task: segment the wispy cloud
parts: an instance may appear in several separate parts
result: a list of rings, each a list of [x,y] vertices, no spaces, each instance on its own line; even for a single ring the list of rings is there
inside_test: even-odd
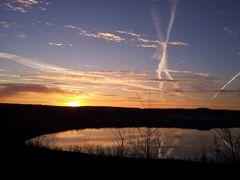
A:
[[[115,31],[121,34],[125,34],[131,36],[138,37],[142,36],[140,34],[129,31],[130,32],[126,31],[117,30]]]
[[[159,46],[155,44],[137,44],[137,47],[148,48],[158,48]]]
[[[46,7],[38,6],[40,10],[45,11],[48,9]]]
[[[67,25],[63,26],[64,28],[73,29],[73,30],[77,29],[77,27],[73,25]]]
[[[178,62],[174,64],[174,67],[178,66],[188,61],[189,60],[185,59],[183,60]]]
[[[237,28],[233,26],[225,26],[227,27],[223,27],[223,31],[229,36],[236,35],[238,34]]]
[[[25,5],[31,5],[38,4],[38,0],[18,0],[16,1]]]
[[[165,45],[166,42],[158,40],[154,40],[143,38],[135,38],[137,39],[133,39],[131,40],[137,42],[137,47],[155,48],[161,47]],[[170,44],[168,45],[177,46],[183,46],[188,47],[190,46],[186,43],[181,41],[171,41],[166,43]],[[141,44],[138,44],[139,43]]]
[[[14,1],[10,1],[2,3],[2,4],[5,8],[6,10],[17,11],[15,12],[26,13],[28,11],[33,9],[33,7],[35,7],[40,8],[38,9],[45,11],[43,10],[47,10],[47,6],[50,4],[42,1],[36,0],[16,0]]]
[[[0,23],[1,27],[6,28],[13,27],[11,26],[16,26],[16,23],[12,23],[4,21],[0,21]]]
[[[63,46],[63,43],[59,43],[49,42],[48,44],[52,46]]]
[[[120,42],[119,43],[124,41],[125,39],[117,35],[116,35],[109,33],[98,33],[97,36],[97,38],[100,38],[110,41]]]
[[[77,25],[70,25],[70,24],[63,26],[63,27],[70,30],[77,31],[79,35],[84,36],[82,37],[87,37],[99,39],[103,39],[108,41],[112,41],[120,43],[124,43],[123,42],[128,45],[133,46],[144,48],[156,48],[164,46],[164,45],[166,42],[165,41],[161,41],[157,39],[152,39],[148,38],[144,35],[136,32],[120,30],[116,30],[114,31],[118,33],[122,35],[121,36],[113,33],[111,32],[94,32],[81,27],[75,26]],[[189,47],[189,44],[186,43],[181,41],[170,41],[169,40],[168,45],[177,46],[182,46]]]
[[[135,89],[139,91],[150,91],[158,93],[163,92],[169,95],[173,96],[179,92],[190,93],[202,92],[205,93],[214,92],[210,85],[215,84],[216,80],[209,75],[205,73],[196,73],[188,71],[167,70],[172,73],[172,75],[176,74],[176,77],[183,77],[179,79],[160,79],[152,78],[149,74],[144,72],[128,71],[110,71],[106,70],[98,71],[87,71],[75,70],[64,68],[54,65],[42,62],[35,59],[27,58],[7,53],[0,52],[0,59],[5,59],[17,62],[19,64],[39,70],[33,73],[29,72],[25,72],[15,73],[15,77],[22,82],[27,82],[32,84],[34,82],[46,84],[53,84],[58,83],[68,86],[72,87],[69,89],[75,88],[79,88],[79,86],[95,88],[107,87],[111,87],[118,91],[121,90],[126,91],[130,91],[127,89]],[[159,82],[166,84],[166,89],[159,89],[157,86]],[[172,88],[168,85],[177,84],[175,83],[183,85],[182,89],[176,87]],[[14,74],[14,72],[1,72],[7,75]]]
[[[46,26],[53,27],[55,25],[53,23],[47,22],[46,21]]]
[[[87,37],[90,37],[99,39],[103,39],[108,41],[112,41],[120,43],[124,41],[125,39],[120,36],[110,33],[104,32],[95,33],[85,30],[81,28],[76,28],[78,27],[67,25],[69,26],[64,26],[67,28],[74,29],[78,29],[79,31],[79,35]]]
[[[97,34],[92,33],[88,31],[84,30],[80,28],[79,30],[79,32],[80,30],[79,35],[87,37],[97,38]]]
[[[124,85],[126,86],[130,86],[148,89],[155,89],[154,87],[138,84],[129,82],[125,79],[120,79],[104,76],[105,75],[93,74],[91,71],[90,73],[81,71],[75,71],[70,69],[64,68],[59,67],[51,64],[49,64],[35,60],[28,58],[23,57],[7,53],[1,52],[0,53],[0,58],[5,59],[12,60],[18,63],[28,67],[34,68],[40,70],[44,72],[50,72],[50,73],[66,75],[77,76],[81,78],[86,78],[94,81],[99,80],[101,80],[101,84],[102,83],[108,84],[107,83]]]
[[[40,70],[51,72],[61,72],[65,71],[65,69],[60,67],[49,64],[28,58],[26,58],[12,54],[1,52],[0,53],[0,58],[5,59],[11,60],[15,61],[15,62],[23,65],[29,67],[34,68]]]
[[[12,3],[9,2],[2,4],[7,8],[5,9],[10,10],[22,13],[26,13],[27,12],[25,8],[15,4],[16,3]]]
[[[17,38],[21,38],[20,39],[28,37],[27,36],[27,35],[23,33],[21,33],[17,35]]]
[[[178,41],[174,41],[176,42],[169,42],[170,45],[177,46],[182,46],[189,47],[189,44],[188,44],[184,42]]]
[[[56,46],[57,47],[64,46],[68,46],[73,47],[73,44],[71,44],[65,43],[67,44],[61,43],[51,42],[47,43],[51,46]]]
[[[35,93],[57,93],[64,94],[69,93],[68,91],[61,89],[55,86],[44,85],[36,84],[18,84],[10,83],[6,83],[4,84],[0,84],[0,98],[2,97],[6,98],[7,97],[14,96],[20,93],[32,92]]]

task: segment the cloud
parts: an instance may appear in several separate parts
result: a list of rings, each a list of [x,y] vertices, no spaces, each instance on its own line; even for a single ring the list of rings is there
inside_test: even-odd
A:
[[[16,95],[20,93],[30,92],[37,93],[60,93],[62,94],[69,93],[68,91],[61,89],[55,86],[51,86],[36,84],[19,84],[9,83],[7,84],[0,84],[0,97],[8,97]]]
[[[23,8],[23,7],[13,4],[9,2],[5,3],[4,4],[4,5],[8,11],[9,10],[16,11],[22,13],[26,13],[27,12],[26,9]]]
[[[49,42],[48,44],[51,46],[56,46],[57,47],[64,46],[68,46],[73,47],[73,44],[71,44],[65,43],[67,44],[61,43]]]
[[[124,41],[125,39],[117,35],[116,35],[109,33],[98,33],[97,36],[97,38],[100,38],[110,41],[120,42],[119,43]]]
[[[64,28],[75,29],[73,30],[77,29],[77,27],[72,25],[65,25]]]
[[[137,47],[148,48],[157,48],[160,47],[155,44],[138,44]]]
[[[40,6],[38,6],[40,10],[45,11],[47,10],[47,8]]]
[[[117,30],[115,31],[121,34],[125,34],[130,36],[139,37],[142,35],[132,32],[125,31]]]
[[[76,87],[74,88],[81,86],[79,85],[90,86],[94,88],[105,87],[111,87],[120,90],[124,90],[130,88],[142,89],[146,91],[161,92],[156,85],[160,82],[165,83],[167,88],[170,84],[182,83],[184,89],[182,91],[194,92],[194,91],[198,92],[210,90],[215,85],[218,80],[205,73],[196,73],[188,71],[169,70],[173,75],[177,74],[178,79],[171,80],[162,78],[163,79],[158,79],[150,77],[148,73],[145,73],[133,71],[85,71],[75,70],[64,68],[54,65],[42,62],[35,59],[27,58],[8,53],[0,52],[0,59],[5,59],[13,61],[25,66],[40,70],[40,72],[36,71],[33,73],[28,72],[24,74],[22,72],[17,75],[15,71],[15,79],[19,78],[18,80],[29,82],[56,83],[63,83],[66,85],[70,85]],[[181,89],[173,88],[168,90],[172,93],[179,93]],[[10,72],[7,74],[14,74],[14,72]],[[4,72],[5,74],[8,72]]]
[[[177,46],[183,46],[188,47],[190,46],[186,43],[180,41],[176,41],[174,42],[169,42],[170,45]]]
[[[97,33],[93,33],[89,31],[85,30],[81,28],[78,28],[74,26],[72,26],[68,25],[63,27],[73,29],[78,29],[79,31],[79,35],[87,37],[90,37],[99,39],[103,39],[108,41],[112,41],[120,43],[124,41],[125,39],[120,36],[110,33],[102,32]]]
[[[63,43],[57,43],[49,42],[48,44],[52,46],[63,46]]]
[[[0,53],[0,58],[14,61],[22,65],[40,70],[44,72],[54,73],[56,75],[62,74],[63,75],[78,76],[78,77],[98,83],[97,81],[101,82],[99,83],[110,84],[117,84],[121,85],[130,86],[141,88],[150,89],[155,89],[154,87],[138,84],[129,82],[125,79],[115,78],[97,74],[92,74],[92,72],[75,71],[70,69],[64,68],[50,64],[49,64],[35,60],[28,58],[23,57],[7,53],[1,52]]]
[[[155,43],[162,44],[157,40],[152,40],[141,38],[135,38],[137,39],[132,39],[138,41],[138,42],[147,43]]]
[[[80,30],[79,35],[88,37],[97,38],[97,34],[91,33],[88,31],[81,29]]]
[[[229,36],[236,35],[238,34],[237,28],[233,26],[225,26],[227,27],[223,27],[223,31]]]
[[[17,35],[17,38],[26,38],[28,36],[26,34],[22,33],[21,33]]]
[[[240,55],[240,52],[237,52],[237,55]]]
[[[16,25],[16,23],[11,23],[4,21],[0,21],[0,25],[4,28],[8,28]]]
[[[42,62],[40,62],[36,60],[28,58],[26,58],[19,56],[7,53],[1,52],[0,53],[0,58],[5,59],[11,60],[15,61],[15,62],[23,65],[29,67],[44,71],[51,72],[62,72],[66,70],[63,68]]]
[[[64,28],[66,28],[74,30],[78,30],[79,32],[78,34],[84,37],[89,37],[93,38],[102,39],[109,41],[112,41],[120,43],[126,40],[123,37],[116,35],[112,33],[104,32],[92,32],[88,30],[83,29],[83,28],[72,25],[65,25]]]
[[[161,47],[165,45],[165,42],[164,41],[156,40],[152,40],[144,38],[139,38],[141,37],[134,39],[131,40],[133,41],[141,43],[136,45],[138,46],[136,47],[151,48],[156,48]],[[188,47],[190,46],[186,43],[181,41],[171,41],[173,42],[169,41],[171,42],[166,42],[170,45],[175,46],[183,46]]]
[[[36,0],[18,0],[16,1],[25,5],[33,5],[38,4],[38,1]]]
[[[174,67],[178,66],[188,61],[189,60],[185,59],[183,60],[178,62],[174,64]]]
[[[129,75],[133,76],[137,76],[135,75],[140,76],[147,76],[147,75],[146,73],[142,73],[135,71],[114,71],[106,70],[102,70],[100,71],[92,71],[90,72],[94,74],[109,75],[126,75],[131,76]]]
[[[13,1],[10,1],[3,3],[3,7],[4,6],[6,10],[10,10],[22,13],[26,13],[28,11],[33,9],[33,7],[36,7],[43,11],[47,10],[47,8],[46,8],[49,4],[50,3],[45,3],[45,2],[37,0],[17,0]]]
[[[46,26],[53,27],[55,25],[53,23],[47,22],[46,21]]]
[[[93,32],[89,30],[84,29],[84,28],[73,25],[68,24],[68,25],[63,26],[64,28],[69,29],[76,31],[78,31],[78,34],[84,37],[89,37],[99,39],[103,39],[109,41],[113,41],[115,42],[129,44],[127,45],[134,46],[144,48],[156,48],[164,46],[164,45],[166,42],[155,39],[149,39],[145,36],[135,32],[120,30],[115,30],[115,32],[126,36],[121,36],[108,32]],[[186,43],[181,41],[172,41],[167,43],[170,45],[175,46],[180,46],[189,47],[189,44]],[[128,37],[130,36],[131,38]]]

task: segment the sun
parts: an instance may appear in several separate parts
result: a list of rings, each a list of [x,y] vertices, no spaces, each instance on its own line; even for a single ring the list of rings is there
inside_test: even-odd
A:
[[[81,106],[80,102],[66,102],[66,105],[72,107],[80,107]]]

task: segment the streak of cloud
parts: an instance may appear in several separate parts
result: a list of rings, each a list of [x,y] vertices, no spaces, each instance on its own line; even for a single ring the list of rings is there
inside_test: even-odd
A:
[[[124,41],[125,39],[120,36],[110,33],[105,32],[95,33],[85,30],[84,30],[81,28],[77,28],[80,32],[78,33],[82,36],[89,37],[100,39],[103,39],[108,41],[112,41],[120,43]],[[67,28],[73,29],[77,29],[76,28],[75,26],[67,26]]]
[[[27,58],[7,53],[0,52],[0,58],[10,60],[22,65],[39,70],[41,72],[31,73],[27,73],[25,74],[21,73],[15,77],[21,79],[21,81],[34,82],[43,82],[47,83],[54,82],[67,82],[67,84],[77,85],[87,83],[91,86],[92,85],[97,85],[98,87],[102,85],[106,86],[107,85],[116,87],[123,90],[126,89],[134,89],[138,91],[142,91],[161,92],[174,94],[178,93],[205,92],[210,92],[206,89],[201,89],[197,88],[194,90],[186,90],[177,88],[161,90],[157,87],[153,86],[153,84],[158,83],[172,84],[172,85],[180,83],[183,84],[200,83],[202,78],[207,80],[209,79],[212,84],[211,76],[210,78],[208,74],[202,73],[197,73],[186,71],[168,70],[172,73],[176,73],[181,74],[187,77],[196,76],[196,80],[186,79],[181,80],[161,79],[155,79],[151,78],[148,74],[140,72],[132,71],[85,71],[75,70],[64,68],[50,64],[39,61],[35,59]],[[14,74],[13,72],[9,72],[10,74]],[[6,74],[8,72],[2,72]]]
[[[141,35],[137,33],[131,32],[121,30],[117,30],[115,31],[121,34],[124,34],[135,37],[140,37]]]
[[[157,40],[152,40],[144,38],[139,38],[141,37],[134,39],[131,40],[133,41],[137,41],[141,43],[146,43],[143,45],[154,45],[156,47],[161,47],[165,45],[166,43],[165,41]],[[189,47],[189,45],[187,43],[179,41],[174,41],[172,42],[166,42],[170,45],[177,46],[182,46]]]
[[[65,25],[64,28],[68,29],[79,32],[77,33],[83,37],[87,37],[99,39],[103,39],[108,41],[112,41],[120,43],[124,43],[129,45],[144,48],[157,48],[163,46],[166,42],[162,40],[156,39],[150,39],[145,36],[142,34],[136,32],[120,30],[115,30],[115,32],[116,32],[122,35],[122,36],[117,35],[113,33],[107,32],[95,32],[88,30],[84,29],[84,28],[73,25]],[[183,46],[188,47],[190,46],[186,43],[181,41],[172,41],[167,43],[170,45],[175,46]],[[128,37],[130,36],[131,38]]]
[[[22,33],[21,33],[17,35],[17,38],[26,38],[28,36],[26,34]]]
[[[57,43],[49,42],[48,44],[52,46],[63,46],[63,43]]]
[[[9,28],[16,25],[16,23],[12,23],[4,21],[0,21],[0,25],[4,28]]]
[[[23,7],[15,5],[16,4],[10,4],[12,3],[9,2],[2,4],[7,8],[5,9],[10,10],[22,13],[26,13],[27,12]]]
[[[240,76],[240,72],[239,72],[231,78],[220,90],[220,91],[215,93],[214,96],[211,97],[212,100],[216,98],[222,91],[224,91],[225,88],[230,84],[237,78]]]
[[[148,48],[157,48],[160,47],[155,44],[138,44],[137,47]]]
[[[46,26],[53,27],[55,25],[53,23],[47,22],[46,21]]]
[[[97,36],[97,38],[100,38],[110,41],[120,42],[119,43],[124,41],[125,39],[117,35],[116,35],[109,33],[98,33]]]
[[[38,1],[36,0],[18,0],[16,1],[25,5],[31,5],[38,4]]]
[[[49,72],[53,73],[71,75],[76,75],[85,77],[90,78],[96,79],[100,79],[106,83],[117,84],[135,87],[152,90],[156,90],[156,88],[154,87],[144,85],[128,82],[125,80],[118,79],[114,78],[110,78],[103,75],[98,75],[81,71],[75,71],[70,69],[64,68],[50,64],[42,62],[28,58],[23,57],[7,53],[1,52],[0,53],[0,58],[11,60],[15,61],[15,62],[25,66],[40,70],[45,72]]]
[[[61,47],[62,46],[68,46],[73,47],[73,44],[70,44],[66,43],[68,44],[61,43],[49,42],[48,44],[51,46]]]
[[[8,97],[16,95],[20,93],[28,92],[41,93],[59,93],[64,94],[69,93],[68,91],[64,90],[54,86],[55,87],[45,85],[35,84],[20,84],[7,83],[3,84],[0,84],[0,98],[3,97],[5,98]]]

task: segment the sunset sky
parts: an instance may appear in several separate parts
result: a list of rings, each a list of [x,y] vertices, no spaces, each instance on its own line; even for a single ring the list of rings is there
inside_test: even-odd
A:
[[[240,109],[240,0],[235,0],[83,0],[0,0],[0,103],[38,104],[68,106],[114,106],[147,108],[151,107],[158,108],[197,108],[202,107],[228,109]]]

